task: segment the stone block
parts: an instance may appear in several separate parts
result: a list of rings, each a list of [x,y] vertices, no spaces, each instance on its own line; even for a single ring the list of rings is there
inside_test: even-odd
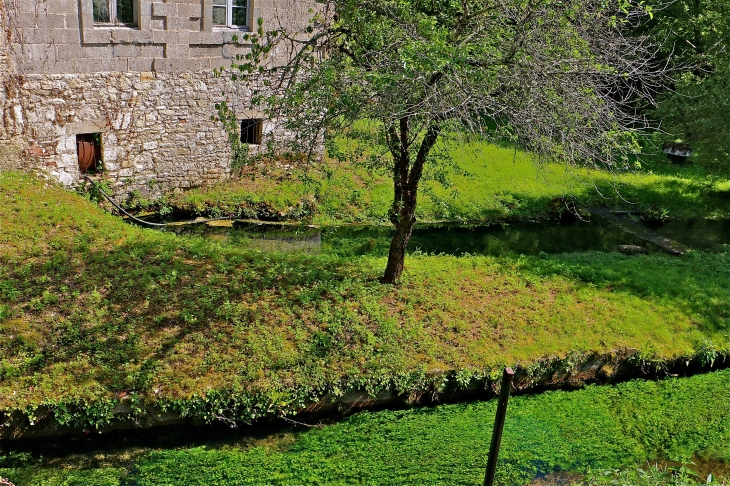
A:
[[[63,29],[67,28],[66,23],[66,14],[55,15],[51,14],[45,16],[46,29]]]
[[[153,43],[152,32],[148,29],[143,30],[142,28],[138,29],[131,29],[129,33],[129,42],[137,43],[142,44],[149,44]]]
[[[56,46],[56,54],[57,58],[61,60],[74,59],[82,58],[83,54],[81,49],[78,45],[70,44],[64,44]]]
[[[79,54],[78,58],[89,59],[108,59],[113,57],[113,48],[116,46],[109,45],[104,46],[84,46],[79,50]]]
[[[52,31],[51,29],[47,29],[23,29],[22,36],[22,40],[24,45],[26,46],[30,44],[50,44],[53,42]]]
[[[87,120],[68,124],[65,128],[67,134],[71,135],[103,132],[107,130],[107,122],[103,119],[98,119],[94,120]]]
[[[130,39],[132,34],[132,29],[128,28],[115,28],[110,31],[111,37],[111,42],[115,44],[126,44],[130,43]]]
[[[92,60],[95,62],[96,72],[104,72],[108,73],[121,72],[125,71],[128,67],[128,63],[127,59],[123,58],[114,58],[112,59],[106,58]]]
[[[230,59],[220,58],[209,58],[211,69],[230,68],[231,66],[231,61]]]
[[[165,44],[152,44],[150,45],[144,45],[140,46],[139,57],[150,58],[161,58],[165,57]]]
[[[135,44],[114,44],[112,48],[113,57],[117,57],[134,58],[140,56],[140,46]]]
[[[153,36],[153,42],[164,42],[167,32],[167,23],[165,17],[151,17],[149,25],[149,30],[156,31],[153,33],[160,34],[156,37]]]
[[[56,152],[59,154],[75,154],[77,149],[76,144],[76,139],[75,135],[71,136],[62,137],[59,141],[56,147]]]
[[[78,35],[80,28],[80,20],[79,16],[75,14],[65,15],[65,28],[68,30],[75,31]]]
[[[72,186],[78,179],[78,170],[74,173],[65,171],[53,171],[50,175],[56,179],[65,186],[68,187]]]
[[[57,157],[57,166],[60,168],[72,168],[78,166],[78,154],[63,154]]]
[[[117,159],[118,151],[116,147],[107,147],[106,143],[104,149],[103,159],[106,164],[108,164],[116,160]]]
[[[112,36],[110,28],[96,28],[92,27],[87,29],[85,25],[82,29],[82,35],[83,43],[90,44],[110,44]],[[90,17],[91,23],[90,25],[93,25],[93,17]]]
[[[47,61],[50,59],[55,59],[56,57],[55,51],[52,49],[48,49],[45,45],[41,44],[30,44],[28,45],[20,46],[20,52],[25,59],[32,60],[38,60]]]
[[[151,16],[164,17],[170,16],[175,14],[174,5],[175,4],[171,4],[159,2],[151,2]]]
[[[141,58],[133,58],[127,60],[127,71],[132,72],[139,72],[146,76],[150,76],[149,79],[142,79],[142,81],[150,81],[154,79],[152,72],[154,68],[154,58]]]
[[[51,42],[57,45],[62,44],[71,44],[80,45],[81,42],[80,31],[76,29],[53,29],[51,32]]]
[[[78,9],[78,0],[54,0],[54,8],[59,12],[65,12],[71,14],[76,14]]]

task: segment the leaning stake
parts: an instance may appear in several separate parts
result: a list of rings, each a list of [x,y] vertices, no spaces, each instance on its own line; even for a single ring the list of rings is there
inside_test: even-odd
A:
[[[503,375],[495,421],[490,447],[486,472],[484,482],[484,486],[493,486],[498,456],[506,414],[514,372],[511,368],[505,368]]]

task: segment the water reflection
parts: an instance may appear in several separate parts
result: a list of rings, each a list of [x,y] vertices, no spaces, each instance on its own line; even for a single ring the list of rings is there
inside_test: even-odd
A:
[[[693,219],[689,220],[679,220],[669,221],[659,225],[651,225],[650,228],[657,233],[670,239],[679,241],[692,248],[700,250],[710,250],[725,245],[730,245],[730,220],[720,220]]]
[[[647,247],[651,251],[659,251],[637,236],[596,218],[592,221],[556,222],[526,222],[493,224],[485,226],[468,226],[452,224],[417,226],[408,247],[409,252],[419,251],[432,254],[462,255],[466,253],[484,255],[527,254],[599,251],[606,252],[617,251],[619,245],[638,245]],[[393,228],[385,226],[347,226],[316,228],[312,227],[264,225],[237,222],[231,227],[211,227],[203,225],[192,225],[172,227],[177,233],[203,236],[211,239],[262,251],[298,252],[313,253],[326,252],[344,256],[359,255],[387,255]],[[675,222],[652,229],[660,234],[682,242],[688,241],[690,247],[707,248],[728,242],[730,222],[725,220],[719,227],[717,223]],[[694,240],[706,242],[702,246]]]

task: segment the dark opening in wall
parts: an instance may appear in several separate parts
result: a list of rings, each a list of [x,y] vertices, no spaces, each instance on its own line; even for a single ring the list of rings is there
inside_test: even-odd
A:
[[[244,119],[241,123],[241,143],[257,145],[261,144],[263,121],[262,119]]]
[[[102,152],[101,147],[101,133],[90,133],[88,134],[77,134],[76,138],[79,169],[82,173],[94,173],[101,169]]]

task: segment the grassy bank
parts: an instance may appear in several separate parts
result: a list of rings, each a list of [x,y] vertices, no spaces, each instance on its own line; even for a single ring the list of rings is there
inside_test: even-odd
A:
[[[410,484],[481,485],[496,404],[492,401],[395,411],[363,412],[335,424],[302,432],[281,433],[251,441],[233,439],[190,448],[151,450],[100,451],[84,456],[39,459],[17,453],[0,456],[0,477],[9,477],[17,486],[74,484],[99,486],[125,484],[142,486],[271,484],[382,485]],[[498,466],[497,485],[509,486],[524,485],[536,476],[561,471],[575,473],[574,482],[587,485],[676,486],[711,484],[706,479],[712,472],[717,485],[730,478],[730,372],[723,371],[685,379],[669,379],[658,382],[635,381],[612,386],[591,386],[576,392],[550,392],[539,395],[515,397],[510,401]],[[672,472],[646,466],[657,460],[687,465]]]
[[[725,177],[713,176],[699,167],[673,165],[662,157],[650,158],[635,173],[615,176],[601,172],[552,164],[535,167],[529,155],[512,149],[479,143],[474,143],[450,150],[459,169],[450,175],[451,187],[445,187],[433,180],[425,181],[418,208],[420,221],[479,221],[550,216],[563,208],[556,198],[574,198],[578,206],[614,207],[642,211],[652,206],[666,210],[671,218],[709,217],[716,218],[730,216],[730,181]],[[386,174],[370,174],[361,167],[339,166],[331,160],[326,166],[313,167],[306,171],[257,168],[246,173],[240,180],[228,181],[211,188],[198,189],[169,197],[166,204],[200,215],[227,215],[255,219],[304,219],[323,224],[350,222],[385,222],[388,208],[392,200],[392,181]]]
[[[34,422],[45,408],[61,423],[90,426],[112,422],[117,393],[124,392],[193,417],[214,420],[220,416],[247,420],[265,415],[288,413],[328,392],[336,396],[355,388],[373,391],[389,387],[401,392],[439,389],[441,381],[431,374],[454,369],[463,384],[472,376],[488,376],[504,365],[535,366],[544,357],[638,348],[637,359],[649,362],[692,355],[708,361],[729,346],[730,253],[691,253],[680,258],[655,255],[635,257],[601,253],[507,258],[414,255],[408,258],[404,282],[399,288],[381,285],[376,280],[384,266],[384,258],[322,255],[266,254],[217,243],[129,226],[77,195],[15,173],[1,173],[0,196],[4,209],[0,225],[0,411],[21,410]]]

